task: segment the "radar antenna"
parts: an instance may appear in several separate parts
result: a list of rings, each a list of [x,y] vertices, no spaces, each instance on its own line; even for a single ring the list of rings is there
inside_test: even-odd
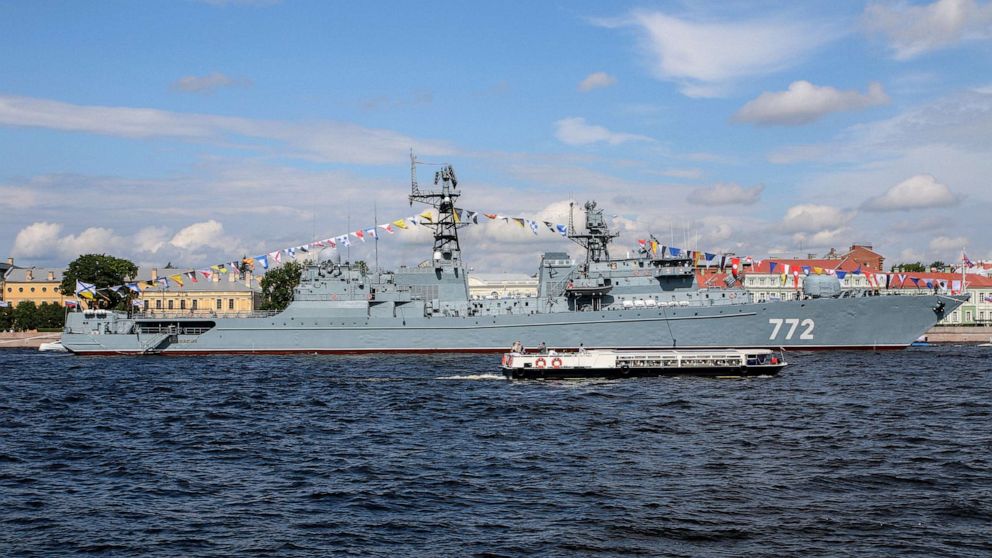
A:
[[[568,235],[569,239],[586,249],[586,270],[591,262],[607,261],[610,259],[608,246],[612,239],[618,237],[620,233],[611,233],[603,215],[603,209],[597,209],[596,201],[588,201],[584,204],[585,214],[585,224],[586,234],[577,234],[574,224],[574,202],[570,203],[570,209]]]
[[[419,224],[433,227],[434,244],[433,261],[435,269],[461,266],[460,248],[457,230],[461,225],[458,211],[455,207],[455,201],[461,194],[457,190],[458,181],[452,166],[447,164],[435,172],[434,185],[440,186],[440,190],[421,191],[417,180],[416,165],[421,163],[416,158],[411,149],[411,192],[409,200],[412,207],[414,201],[422,203],[437,209],[437,219],[425,223],[422,216]]]

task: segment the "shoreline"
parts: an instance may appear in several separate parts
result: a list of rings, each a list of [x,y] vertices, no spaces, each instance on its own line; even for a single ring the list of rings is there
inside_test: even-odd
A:
[[[11,348],[32,348],[37,349],[43,343],[57,341],[61,338],[61,332],[47,332],[27,331],[25,332],[0,332],[0,349]]]

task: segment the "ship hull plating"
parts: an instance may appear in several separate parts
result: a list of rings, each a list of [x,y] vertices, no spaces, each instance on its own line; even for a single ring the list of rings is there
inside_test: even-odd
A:
[[[249,353],[270,354],[312,353],[347,354],[351,353],[502,352],[517,340],[532,348],[543,342],[550,348],[575,349],[581,344],[588,348],[643,349],[650,348],[783,348],[793,350],[857,349],[879,350],[904,348],[963,302],[962,297],[934,296],[885,296],[665,308],[642,308],[588,312],[567,312],[453,317],[379,318],[334,317],[333,302],[323,311],[312,305],[300,309],[292,305],[280,314],[262,318],[215,318],[213,327],[191,335],[183,329],[184,317],[166,320],[176,326],[175,334],[156,337],[140,332],[143,321],[108,311],[106,319],[83,320],[81,313],[71,314],[61,343],[76,354],[142,354],[187,355]]]

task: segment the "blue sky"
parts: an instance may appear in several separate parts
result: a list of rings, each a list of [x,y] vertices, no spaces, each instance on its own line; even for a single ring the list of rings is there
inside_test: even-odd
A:
[[[818,254],[868,240],[891,262],[959,258],[963,246],[972,258],[992,259],[988,227],[992,151],[992,4],[980,1],[799,3],[789,2],[497,2],[381,2],[362,5],[302,1],[0,2],[0,241],[20,265],[63,265],[80,253],[107,252],[147,265],[173,263],[194,268],[337,235],[416,213],[407,204],[410,147],[426,162],[452,162],[460,176],[464,208],[557,222],[567,222],[568,200],[599,200],[621,232],[621,250],[652,232],[666,243],[756,257]],[[463,230],[467,261],[477,270],[531,271],[542,250],[577,249],[551,233],[534,236],[510,224],[495,222]],[[380,242],[380,262],[414,264],[429,255],[429,240],[422,232],[398,234]],[[351,258],[372,258],[369,245],[352,247]],[[419,180],[428,182],[435,167],[423,166]]]

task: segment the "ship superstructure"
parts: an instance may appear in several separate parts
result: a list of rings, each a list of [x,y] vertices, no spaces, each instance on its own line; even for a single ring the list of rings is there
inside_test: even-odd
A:
[[[565,252],[546,252],[539,263],[537,296],[471,299],[458,236],[459,218],[455,203],[461,193],[453,167],[447,165],[435,173],[434,190],[422,190],[413,173],[410,201],[431,205],[438,215],[430,221],[434,239],[431,257],[418,267],[402,267],[394,271],[367,270],[332,258],[308,264],[289,306],[281,312],[239,317],[168,316],[98,310],[69,313],[61,343],[72,352],[83,354],[340,353],[409,352],[503,352],[516,341],[568,350],[576,347],[626,349],[673,348],[707,348],[880,349],[905,347],[966,300],[964,296],[868,296],[871,292],[842,292],[819,285],[800,300],[753,303],[737,282],[717,288],[699,287],[691,258],[642,252],[630,257],[612,257],[608,248],[618,234],[610,230],[602,210],[592,201],[583,205],[583,230],[575,230],[574,209],[567,236],[585,250],[578,262]]]

